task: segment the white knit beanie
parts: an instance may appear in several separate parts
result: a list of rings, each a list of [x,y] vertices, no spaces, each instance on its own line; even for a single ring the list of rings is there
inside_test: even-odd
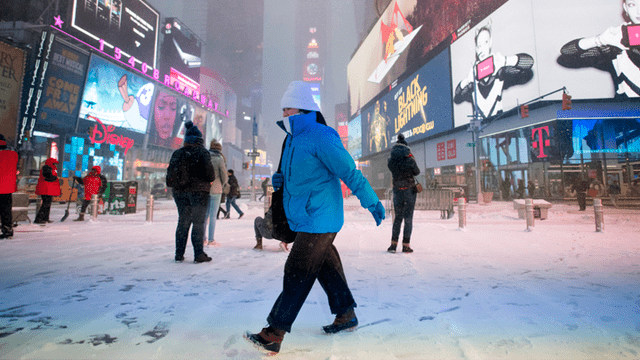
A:
[[[281,100],[281,109],[290,108],[313,111],[320,111],[319,107],[313,99],[310,86],[306,83],[302,81],[291,81]]]

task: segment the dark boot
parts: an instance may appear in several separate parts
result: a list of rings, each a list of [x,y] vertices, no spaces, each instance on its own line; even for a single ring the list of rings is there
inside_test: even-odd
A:
[[[323,330],[327,333],[336,333],[345,330],[351,330],[355,328],[358,324],[357,318],[353,309],[352,309],[347,312],[343,314],[336,316],[335,320],[331,325],[323,326]]]
[[[74,221],[84,221],[84,217],[85,213],[80,213],[78,218],[73,220]]]
[[[395,253],[396,252],[397,244],[397,240],[392,240],[391,242],[391,246],[386,250],[391,253]]]
[[[277,329],[271,326],[267,327],[268,328],[263,328],[261,332],[257,334],[252,334],[248,332],[244,336],[247,340],[251,341],[254,345],[264,351],[269,355],[274,355],[278,353],[285,334],[284,330]]]
[[[213,259],[210,257],[205,253],[201,253],[201,254],[197,256],[194,260],[194,262],[198,263],[207,262],[211,261]]]
[[[12,238],[13,234],[13,231],[11,227],[7,226],[2,226],[1,228],[1,232],[0,239],[7,239]]]
[[[403,239],[403,253],[411,253],[414,251],[410,248],[409,243],[410,245],[409,239]]]
[[[254,249],[258,250],[262,250],[262,238],[260,237],[256,237],[256,244],[254,248]]]

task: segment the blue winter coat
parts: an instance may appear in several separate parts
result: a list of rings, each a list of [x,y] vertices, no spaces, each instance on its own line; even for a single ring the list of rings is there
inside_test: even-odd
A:
[[[282,157],[281,171],[284,177],[283,203],[289,224],[293,231],[311,233],[338,233],[344,224],[343,202],[340,179],[344,182],[358,198],[362,207],[367,208],[378,203],[379,199],[362,173],[358,170],[352,158],[343,145],[338,134],[333,128],[316,122],[316,112],[289,117],[291,132],[287,138]]]

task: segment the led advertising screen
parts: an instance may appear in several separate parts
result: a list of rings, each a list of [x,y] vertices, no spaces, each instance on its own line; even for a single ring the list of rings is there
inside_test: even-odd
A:
[[[408,142],[412,142],[452,129],[452,119],[449,68],[449,52],[445,50],[439,54],[425,66],[395,87],[384,96],[362,111],[362,155],[366,156],[383,151],[393,146],[397,138],[397,134],[402,133]]]
[[[112,125],[118,128],[142,134],[146,133],[152,105],[152,99],[156,85],[153,81],[133,74],[95,55],[91,59],[79,114],[80,118],[94,121],[98,118],[103,125]]]
[[[162,147],[169,148],[173,148],[174,139],[181,127],[181,121],[178,112],[178,102],[177,97],[165,90],[159,90],[156,95],[153,108],[153,126],[150,127],[149,136],[149,144]]]
[[[72,16],[70,32],[75,36],[93,46],[111,55],[117,54],[116,58],[124,57],[121,61],[127,61],[134,56],[136,63],[144,63],[151,68],[156,68],[156,63],[158,36],[159,13],[143,0],[74,0],[72,10]]]
[[[171,74],[172,78],[172,86],[177,76],[172,75],[176,72],[187,77],[196,83],[200,82],[201,52],[201,48],[202,44],[192,31],[176,18],[166,18],[162,30],[164,34],[164,41],[161,48],[161,54],[160,69],[163,74]]]
[[[393,0],[374,25],[371,31],[362,42],[348,65],[347,71],[351,117],[361,108],[367,105],[372,99],[385,90],[397,80],[401,81],[421,67],[435,54],[430,53],[445,40],[449,43],[496,9],[508,0],[469,0],[447,1],[413,0]]]
[[[89,56],[57,41],[52,44],[50,61],[44,82],[44,90],[40,99],[39,113],[34,128],[37,131],[59,135],[75,131],[76,122],[80,108],[82,92],[83,91]]]
[[[9,145],[12,146],[15,144],[15,136],[17,124],[17,118],[20,111],[20,99],[25,63],[25,54],[23,50],[14,47],[0,41],[0,133],[4,135]]]
[[[362,157],[362,131],[361,116],[359,115],[349,121],[348,126],[348,150],[351,156],[356,160]]]

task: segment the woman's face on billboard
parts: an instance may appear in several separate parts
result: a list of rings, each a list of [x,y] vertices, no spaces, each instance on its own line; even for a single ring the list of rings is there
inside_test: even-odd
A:
[[[491,52],[491,35],[489,31],[485,29],[482,29],[476,38],[476,52],[477,60],[480,61],[485,59],[490,56]]]
[[[154,112],[154,120],[157,132],[160,138],[165,139],[169,138],[173,130],[176,114],[177,103],[176,98],[160,91],[155,103]]]
[[[623,6],[624,10],[630,19],[632,23],[636,24],[640,24],[640,0],[626,0],[623,2]]]

